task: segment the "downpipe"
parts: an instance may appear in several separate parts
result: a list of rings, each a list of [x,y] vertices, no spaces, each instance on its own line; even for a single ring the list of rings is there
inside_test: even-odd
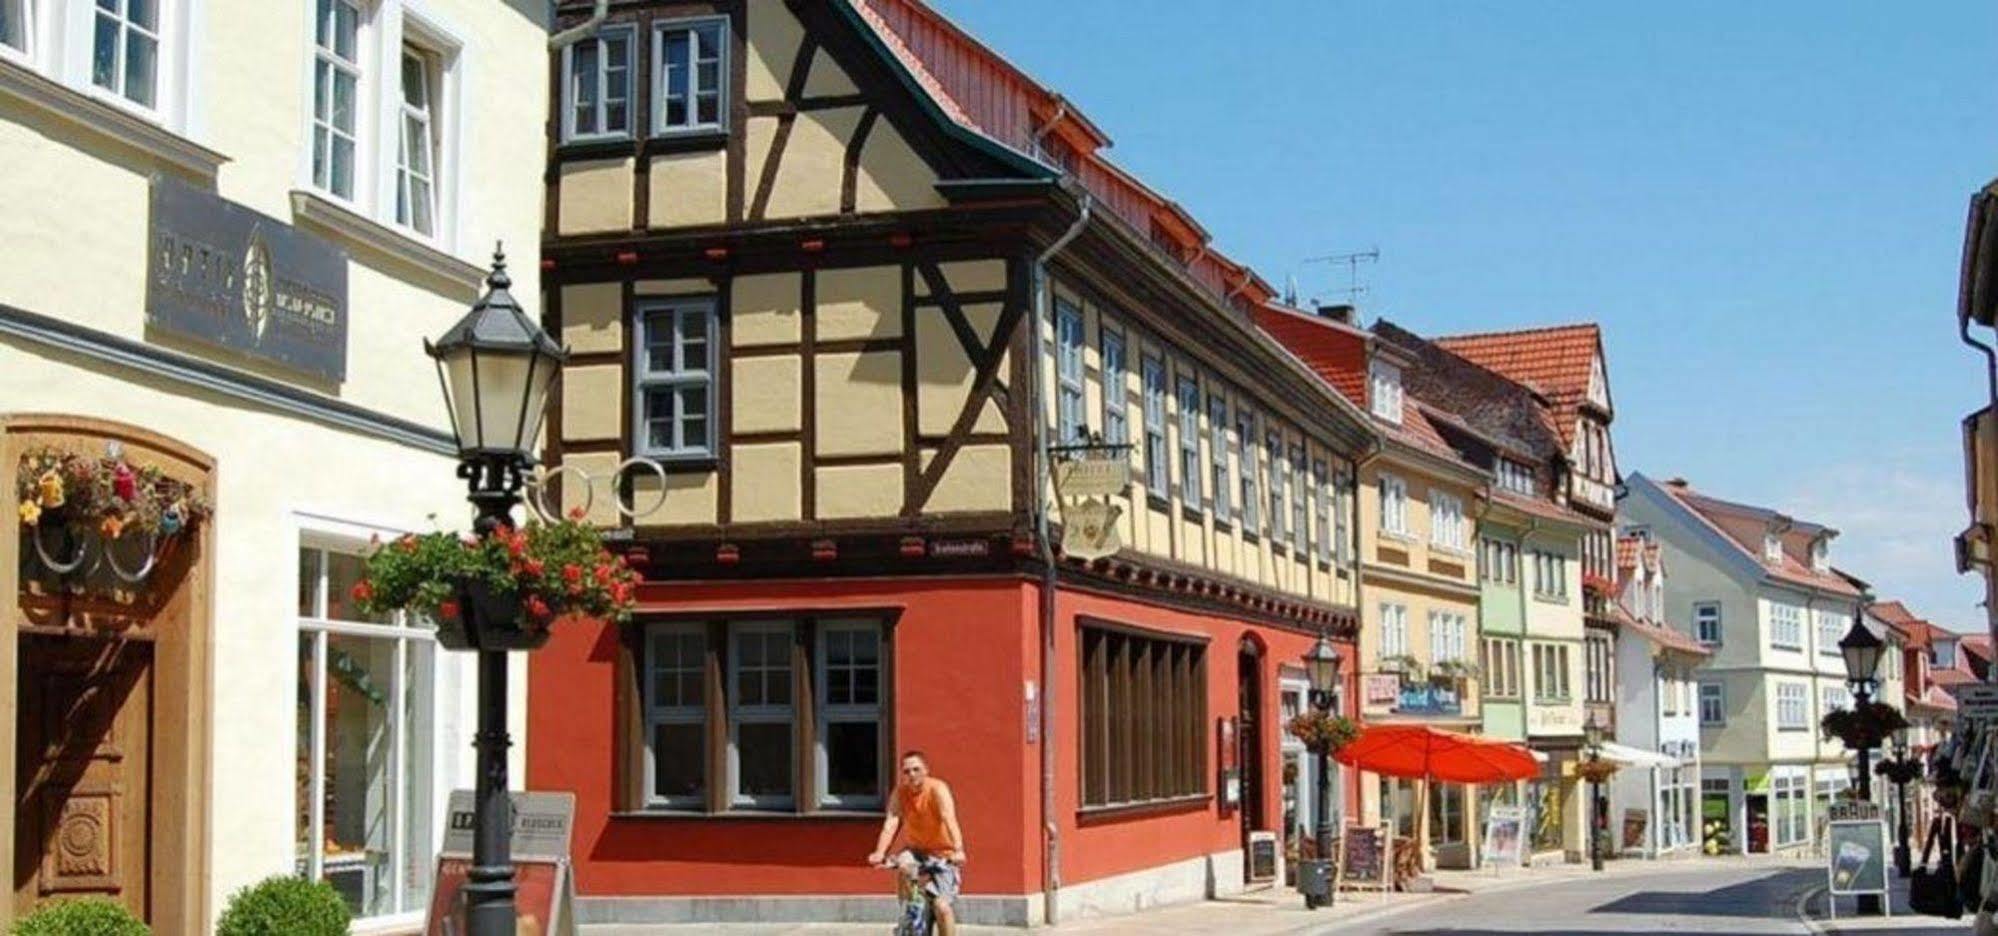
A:
[[[1053,672],[1056,654],[1056,559],[1051,537],[1048,491],[1051,480],[1051,443],[1048,436],[1044,383],[1046,376],[1043,324],[1052,327],[1051,286],[1047,272],[1048,262],[1080,235],[1091,219],[1093,202],[1086,192],[1080,198],[1080,212],[1074,223],[1035,260],[1032,271],[1035,312],[1031,334],[1031,353],[1034,374],[1030,414],[1034,433],[1036,460],[1034,497],[1037,539],[1043,567],[1040,594],[1040,627],[1041,631],[1039,735],[1041,759],[1041,801],[1043,820],[1043,868],[1044,920],[1049,926],[1058,922],[1057,897],[1060,887],[1060,839],[1055,801],[1054,718],[1056,699]]]
[[[604,22],[608,13],[609,0],[597,0],[589,18],[575,26],[561,31],[550,36],[548,43],[550,49],[558,51],[577,40],[591,33]]]
[[[1964,344],[1980,352],[1986,359],[1987,393],[1988,404],[1993,414],[1998,414],[1998,349],[1973,337],[1970,331],[1971,323],[1967,301],[1958,311],[1959,337]],[[1986,583],[1985,613],[1987,617],[1987,632],[1998,641],[1998,570],[1987,568],[1983,576]],[[1992,675],[1993,681],[1998,681],[1998,672]]]

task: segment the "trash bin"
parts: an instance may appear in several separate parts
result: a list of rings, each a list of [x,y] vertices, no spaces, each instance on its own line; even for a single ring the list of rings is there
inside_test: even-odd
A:
[[[1334,877],[1332,863],[1326,860],[1307,860],[1299,862],[1297,874],[1297,888],[1305,897],[1307,909],[1332,904]]]

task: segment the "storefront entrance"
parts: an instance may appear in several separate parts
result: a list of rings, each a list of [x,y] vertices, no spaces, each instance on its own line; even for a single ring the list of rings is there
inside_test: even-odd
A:
[[[150,642],[27,634],[21,637],[15,802],[14,882],[16,907],[31,907],[51,898],[99,896],[120,902],[142,918],[149,917],[152,766],[152,646]]]

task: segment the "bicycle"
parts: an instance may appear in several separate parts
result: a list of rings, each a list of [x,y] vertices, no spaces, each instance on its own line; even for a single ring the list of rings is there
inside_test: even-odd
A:
[[[932,888],[933,875],[937,866],[943,865],[942,859],[930,858],[918,861],[912,853],[903,851],[878,865],[882,869],[897,872],[897,897],[901,906],[893,936],[929,936],[935,929],[935,895]]]

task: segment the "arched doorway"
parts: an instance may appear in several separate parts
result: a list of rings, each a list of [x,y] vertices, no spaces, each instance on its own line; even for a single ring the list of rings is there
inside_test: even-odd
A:
[[[1242,848],[1249,848],[1250,832],[1267,828],[1264,817],[1262,718],[1263,706],[1263,646],[1251,635],[1245,635],[1241,642],[1238,657],[1237,763],[1240,776],[1240,800],[1239,817]],[[1250,868],[1244,862],[1245,879]]]
[[[196,932],[205,916],[212,556],[212,518],[168,539],[85,548],[82,540],[27,525],[11,503],[0,515],[0,541],[10,546],[0,572],[0,689],[0,781],[10,785],[0,801],[0,832],[12,845],[4,851],[8,885],[0,894],[0,916],[19,916],[50,900],[99,895],[121,902],[161,932]],[[212,459],[190,447],[138,427],[75,416],[25,414],[0,417],[0,490],[14,493],[25,457],[55,452],[121,460],[134,469],[157,469],[162,477],[185,483],[209,502],[215,500]]]

